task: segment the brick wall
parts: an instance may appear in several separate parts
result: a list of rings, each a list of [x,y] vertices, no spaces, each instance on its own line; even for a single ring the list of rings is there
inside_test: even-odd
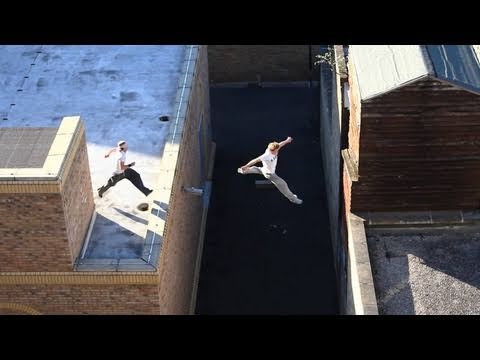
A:
[[[480,116],[480,97],[474,93],[436,79],[427,77],[415,81],[363,102],[361,112],[362,119],[360,141],[359,181],[353,184],[352,193],[352,212],[395,211],[414,211],[477,210],[480,205],[480,189],[478,178],[480,171],[480,164],[477,158],[480,139],[480,131],[477,120]]]
[[[71,150],[75,152],[71,154],[73,161],[64,180],[62,188],[62,196],[65,215],[66,227],[71,253],[71,261],[74,262],[81,250],[95,206],[94,204],[86,144],[85,132],[82,126],[81,134],[77,134],[80,137],[77,148]]]
[[[158,285],[83,285],[23,285],[3,286],[0,295],[0,315],[13,314],[25,314],[37,312],[43,314],[69,314],[76,315],[89,314],[122,315],[159,314]]]
[[[361,103],[360,94],[357,82],[355,70],[353,65],[353,61],[348,61],[349,85],[350,111],[349,129],[348,138],[349,148],[351,155],[358,164],[359,158],[359,151],[361,116]]]
[[[72,271],[71,256],[69,250],[61,195],[53,193],[15,193],[11,194],[5,193],[0,193],[0,272],[17,271]]]
[[[301,81],[306,81],[310,80],[309,45],[210,45],[208,48],[208,54],[210,78],[210,82],[215,83],[244,82],[257,82],[257,75],[260,76],[260,80],[264,82]],[[312,64],[315,55],[318,54],[319,45],[312,45]]]
[[[180,150],[178,156],[169,207],[160,262],[160,313],[165,314],[188,314],[192,295],[194,275],[202,213],[202,198],[182,191],[183,186],[203,187],[206,173],[201,177],[200,145],[198,129],[199,121],[203,114],[204,126],[202,130],[204,137],[203,143],[209,145],[211,141],[207,131],[210,120],[208,70],[207,51],[206,46],[200,46],[196,60],[185,119],[183,124]],[[208,150],[204,152],[203,164],[205,169],[208,161]]]
[[[351,194],[352,182],[348,174],[348,172],[346,167],[344,164],[343,169],[343,187],[344,201],[345,219],[347,218],[347,214],[350,213],[351,207]]]
[[[85,138],[85,132],[81,122],[72,141],[69,153],[65,155],[63,168],[60,178],[61,184],[50,180],[51,185],[38,185],[49,182],[40,180],[22,181],[6,181],[0,196],[0,272],[16,271],[20,272],[29,271],[73,271],[72,265],[81,248],[94,208]]]

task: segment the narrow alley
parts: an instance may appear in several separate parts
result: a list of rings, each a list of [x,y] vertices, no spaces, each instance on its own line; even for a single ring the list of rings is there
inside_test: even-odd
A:
[[[213,189],[208,216],[196,308],[196,314],[267,314],[284,315],[311,314],[335,314],[339,312],[326,200],[320,144],[318,138],[318,121],[315,117],[314,106],[318,106],[318,88],[297,87],[271,88],[248,87],[244,88],[211,88],[211,103],[213,134],[217,146],[213,182]],[[280,150],[276,173],[288,182],[291,190],[304,200],[303,205],[296,205],[290,202],[274,187],[264,189],[255,187],[255,180],[265,180],[261,175],[241,175],[237,173],[237,168],[263,153],[269,141],[283,141],[289,135],[295,140]]]

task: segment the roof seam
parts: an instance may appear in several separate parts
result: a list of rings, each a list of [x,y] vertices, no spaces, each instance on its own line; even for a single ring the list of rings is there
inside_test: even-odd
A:
[[[433,63],[431,55],[428,49],[428,46],[424,45],[421,45],[422,52],[425,52],[427,56],[426,57],[424,56],[428,70],[429,70],[429,74],[435,77],[436,78],[438,78],[438,75],[434,66]]]

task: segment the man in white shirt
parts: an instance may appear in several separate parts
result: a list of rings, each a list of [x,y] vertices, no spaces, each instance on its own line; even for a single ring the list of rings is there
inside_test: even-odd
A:
[[[141,178],[139,174],[134,170],[130,168],[135,165],[135,161],[129,164],[125,164],[126,160],[126,153],[128,149],[128,145],[127,142],[122,140],[117,143],[117,147],[113,148],[106,153],[103,157],[108,158],[114,151],[116,154],[116,168],[111,177],[106,184],[99,188],[98,189],[98,194],[101,199],[104,193],[111,187],[116,185],[120,181],[126,178],[146,196],[148,196],[153,190],[149,189],[145,187]]]
[[[293,141],[292,137],[287,137],[287,139],[279,143],[277,142],[273,142],[269,143],[265,153],[254,159],[238,169],[239,174],[260,174],[273,183],[277,187],[280,192],[292,202],[296,204],[302,204],[303,200],[299,199],[296,195],[291,192],[286,182],[275,173],[278,157],[279,150],[285,145]],[[252,166],[258,162],[262,162],[263,167]]]

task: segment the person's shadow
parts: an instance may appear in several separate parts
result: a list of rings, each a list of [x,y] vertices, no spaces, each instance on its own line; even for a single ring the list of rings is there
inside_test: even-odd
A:
[[[155,208],[152,208],[151,213],[163,220],[164,220],[165,222],[168,209],[168,204],[156,200],[152,201],[159,207],[159,209]]]
[[[148,222],[148,220],[142,218],[137,216],[118,208],[114,207],[115,210],[121,214],[131,219],[132,220],[146,225]]]

